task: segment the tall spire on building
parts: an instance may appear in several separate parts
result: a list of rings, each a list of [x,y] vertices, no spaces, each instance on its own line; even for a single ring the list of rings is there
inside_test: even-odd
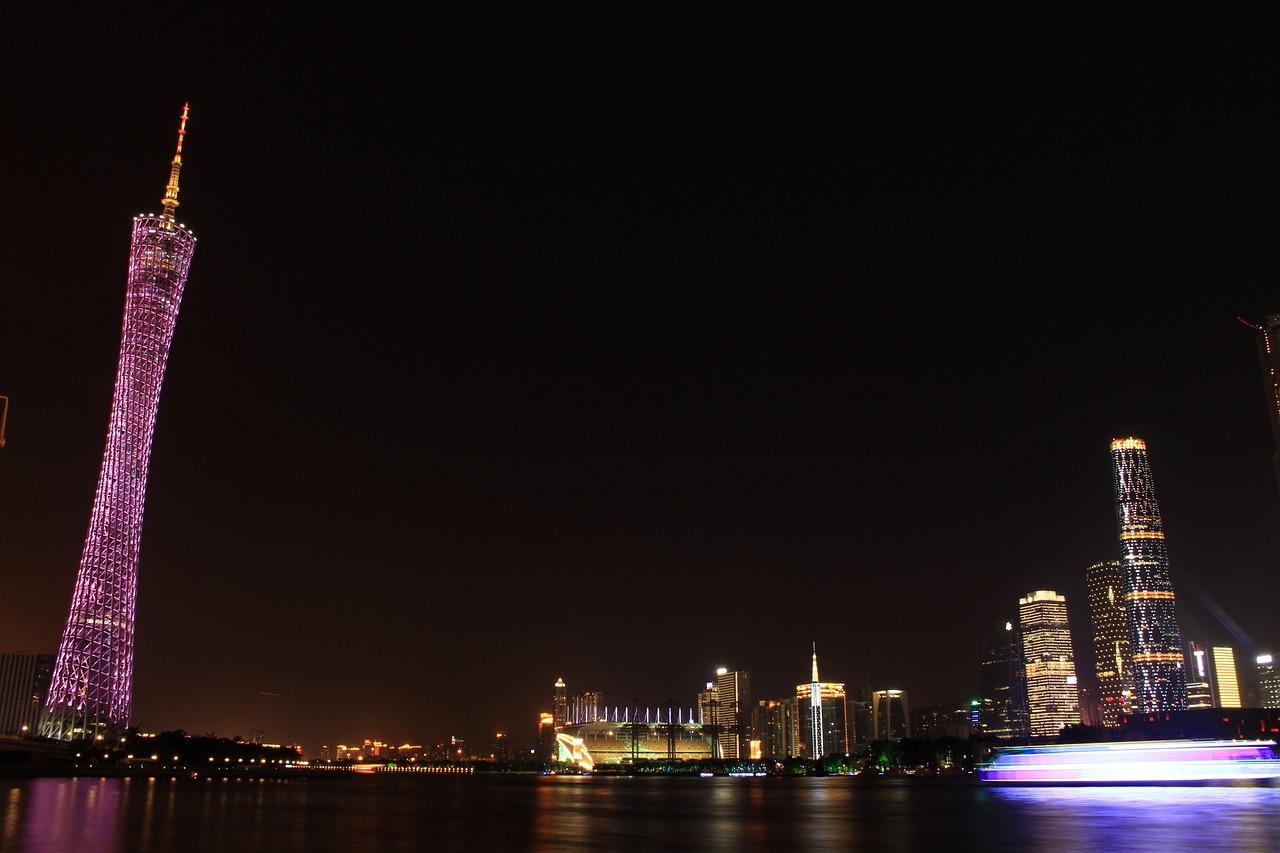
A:
[[[174,220],[174,212],[178,206],[179,180],[179,175],[182,163],[181,156],[186,123],[188,118],[189,102],[184,103],[179,129],[176,151],[171,164],[170,176],[162,202],[165,217],[170,220]]]
[[[818,675],[818,669],[816,649],[816,642],[813,643],[812,670],[810,688],[810,728],[812,741],[810,748],[811,758],[820,759],[825,755],[823,717],[821,699],[821,688]]]

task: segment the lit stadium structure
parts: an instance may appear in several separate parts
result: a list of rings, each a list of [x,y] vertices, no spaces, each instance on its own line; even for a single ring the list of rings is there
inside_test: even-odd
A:
[[[53,672],[41,734],[63,740],[121,731],[129,726],[137,569],[148,468],[160,389],[196,238],[175,220],[182,147],[189,107],[184,104],[176,151],[162,203],[163,213],[140,215],[134,218],[120,355],[103,461],[70,609]]]
[[[669,708],[665,722],[660,708],[652,716],[647,710],[642,720],[639,714],[619,718],[616,709],[613,720],[606,718],[587,723],[567,725],[557,732],[557,760],[576,765],[585,771],[602,765],[615,765],[645,761],[672,760],[699,760],[715,758],[711,735],[705,732],[701,723],[674,718]]]

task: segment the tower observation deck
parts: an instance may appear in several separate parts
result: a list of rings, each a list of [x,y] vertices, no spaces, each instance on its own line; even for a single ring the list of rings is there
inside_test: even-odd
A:
[[[68,616],[57,655],[40,731],[45,736],[61,740],[117,733],[130,726],[137,572],[146,485],[161,384],[196,238],[175,220],[182,149],[189,106],[184,105],[174,156],[160,214],[145,214],[134,217],[119,361],[101,470]]]

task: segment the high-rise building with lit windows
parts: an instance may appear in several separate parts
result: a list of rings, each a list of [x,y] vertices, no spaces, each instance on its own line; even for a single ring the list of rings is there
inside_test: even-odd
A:
[[[194,236],[175,219],[187,108],[184,104],[177,145],[159,215],[145,214],[134,217],[121,344],[105,449],[87,533],[67,619],[54,666],[40,733],[61,740],[119,733],[130,726],[138,560],[148,471],[161,386],[195,242]]]
[[[1096,563],[1088,567],[1086,574],[1086,588],[1091,619],[1098,709],[1103,727],[1119,727],[1121,716],[1132,712],[1132,658],[1125,604],[1123,563],[1113,560]]]
[[[1019,632],[1021,637],[1025,671],[1030,734],[1033,738],[1056,737],[1065,726],[1081,723],[1073,647],[1068,619],[1066,598],[1052,590],[1039,590],[1019,599]]]
[[[1280,671],[1272,654],[1267,653],[1256,656],[1256,660],[1258,691],[1258,702],[1261,707],[1271,709],[1280,709]]]
[[[565,726],[568,721],[568,696],[566,684],[562,678],[558,678],[553,688],[553,725],[557,730]]]
[[[756,703],[752,722],[753,742],[750,758],[787,758],[799,756],[797,715],[798,701],[794,699],[760,700]]]
[[[1131,437],[1115,439],[1110,443],[1116,515],[1124,574],[1125,605],[1133,663],[1134,709],[1143,713],[1185,709],[1187,705],[1186,678],[1181,636],[1176,618],[1175,605],[1162,522],[1145,441]]]
[[[722,728],[720,735],[720,756],[727,759],[747,758],[749,754],[750,724],[752,710],[750,694],[750,673],[745,671],[733,671],[721,667],[716,674],[716,687],[718,706],[718,723]]]

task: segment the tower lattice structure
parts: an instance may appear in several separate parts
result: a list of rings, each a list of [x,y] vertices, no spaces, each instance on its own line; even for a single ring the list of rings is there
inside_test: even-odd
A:
[[[134,217],[120,353],[102,465],[69,612],[52,675],[41,732],[48,737],[64,740],[119,732],[130,726],[137,573],[146,484],[160,389],[196,238],[173,217],[178,203],[178,183],[188,106],[184,104],[177,145],[159,215],[145,214]]]
[[[1144,713],[1187,709],[1186,677],[1182,640],[1175,613],[1175,602],[1161,517],[1145,440],[1129,437],[1111,441],[1116,515],[1122,556],[1125,605],[1132,656],[1135,710]]]

